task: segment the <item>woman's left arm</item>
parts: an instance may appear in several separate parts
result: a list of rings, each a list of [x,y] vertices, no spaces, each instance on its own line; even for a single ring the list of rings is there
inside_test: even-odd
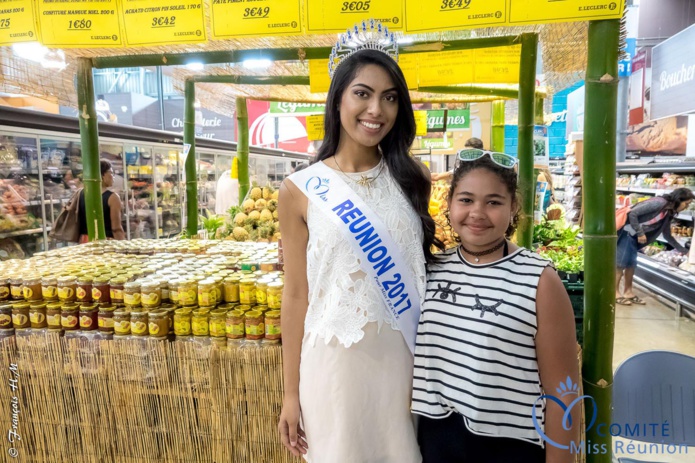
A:
[[[579,374],[577,355],[577,345],[573,310],[569,298],[562,282],[554,269],[548,266],[541,275],[538,287],[536,300],[537,312],[537,323],[536,348],[541,382],[545,394],[557,396],[555,389],[569,377],[573,384],[578,384]],[[580,411],[582,404],[575,405],[571,411],[572,425],[568,432],[562,427],[563,410],[558,404],[547,400],[545,416],[545,434],[557,443],[569,446],[571,441],[578,444],[580,423]],[[546,443],[546,463],[573,463],[575,454]],[[572,394],[557,398],[568,405],[578,396]]]

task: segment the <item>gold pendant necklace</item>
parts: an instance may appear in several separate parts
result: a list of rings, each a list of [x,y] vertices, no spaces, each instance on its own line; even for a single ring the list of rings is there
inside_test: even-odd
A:
[[[380,175],[383,169],[384,163],[382,157],[379,163],[379,170],[374,177],[369,177],[365,175],[360,176],[359,180],[355,180],[349,176],[343,171],[338,162],[336,157],[334,155],[334,161],[336,165],[345,178],[346,178],[352,182],[367,188],[368,195],[372,194],[371,193],[371,187],[374,182]]]

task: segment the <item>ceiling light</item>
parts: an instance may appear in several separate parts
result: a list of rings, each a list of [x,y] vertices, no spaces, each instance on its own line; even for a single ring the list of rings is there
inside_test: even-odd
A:
[[[269,59],[247,59],[242,62],[243,66],[248,69],[264,69],[269,67],[272,65],[272,61]]]
[[[185,65],[186,69],[193,71],[200,71],[204,70],[204,64],[199,62],[190,62],[192,63],[188,63]]]

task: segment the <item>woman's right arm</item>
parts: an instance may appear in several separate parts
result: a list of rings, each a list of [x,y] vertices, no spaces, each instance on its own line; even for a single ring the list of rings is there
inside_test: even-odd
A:
[[[283,295],[282,335],[284,391],[283,406],[278,427],[283,444],[296,456],[306,453],[307,446],[305,436],[299,425],[301,414],[299,402],[299,372],[301,348],[304,331],[304,323],[308,306],[308,289],[306,252],[309,235],[305,215],[308,200],[291,181],[284,181],[280,188],[278,210],[282,236],[285,281]]]

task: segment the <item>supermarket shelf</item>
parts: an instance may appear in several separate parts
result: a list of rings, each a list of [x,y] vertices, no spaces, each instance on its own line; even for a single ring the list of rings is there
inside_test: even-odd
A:
[[[644,164],[624,163],[619,163],[616,169],[617,173],[652,173],[671,172],[675,173],[686,172],[695,172],[695,163],[690,162],[686,163],[678,162],[659,162],[657,163]]]
[[[18,230],[14,231],[5,233],[0,233],[0,239],[10,238],[14,237],[30,235],[43,233],[44,228],[37,228],[33,229]],[[47,231],[50,231],[51,227],[47,227]]]
[[[690,238],[677,236],[673,236],[674,239],[683,246],[685,246],[687,240],[691,239]],[[662,235],[657,238],[657,241],[666,244],[667,242]]]
[[[649,188],[629,187],[623,187],[619,186],[615,188],[618,191],[649,194],[661,195],[672,192],[675,189],[653,189]],[[695,187],[691,186],[680,186],[682,187],[689,188],[695,191]]]
[[[0,204],[5,205],[16,205],[31,206],[35,206],[45,204],[58,204],[67,203],[71,198],[65,198],[63,199],[48,200],[40,201],[42,200],[26,201],[0,202]]]
[[[635,274],[635,281],[642,286],[667,299],[673,302],[677,305],[677,309],[676,313],[678,316],[678,308],[684,308],[688,313],[691,318],[695,318],[695,275],[685,271],[667,265],[656,261],[640,253],[637,259],[638,263]]]
[[[676,215],[676,217],[677,219],[690,221],[695,221],[695,216],[694,214],[680,213]]]

